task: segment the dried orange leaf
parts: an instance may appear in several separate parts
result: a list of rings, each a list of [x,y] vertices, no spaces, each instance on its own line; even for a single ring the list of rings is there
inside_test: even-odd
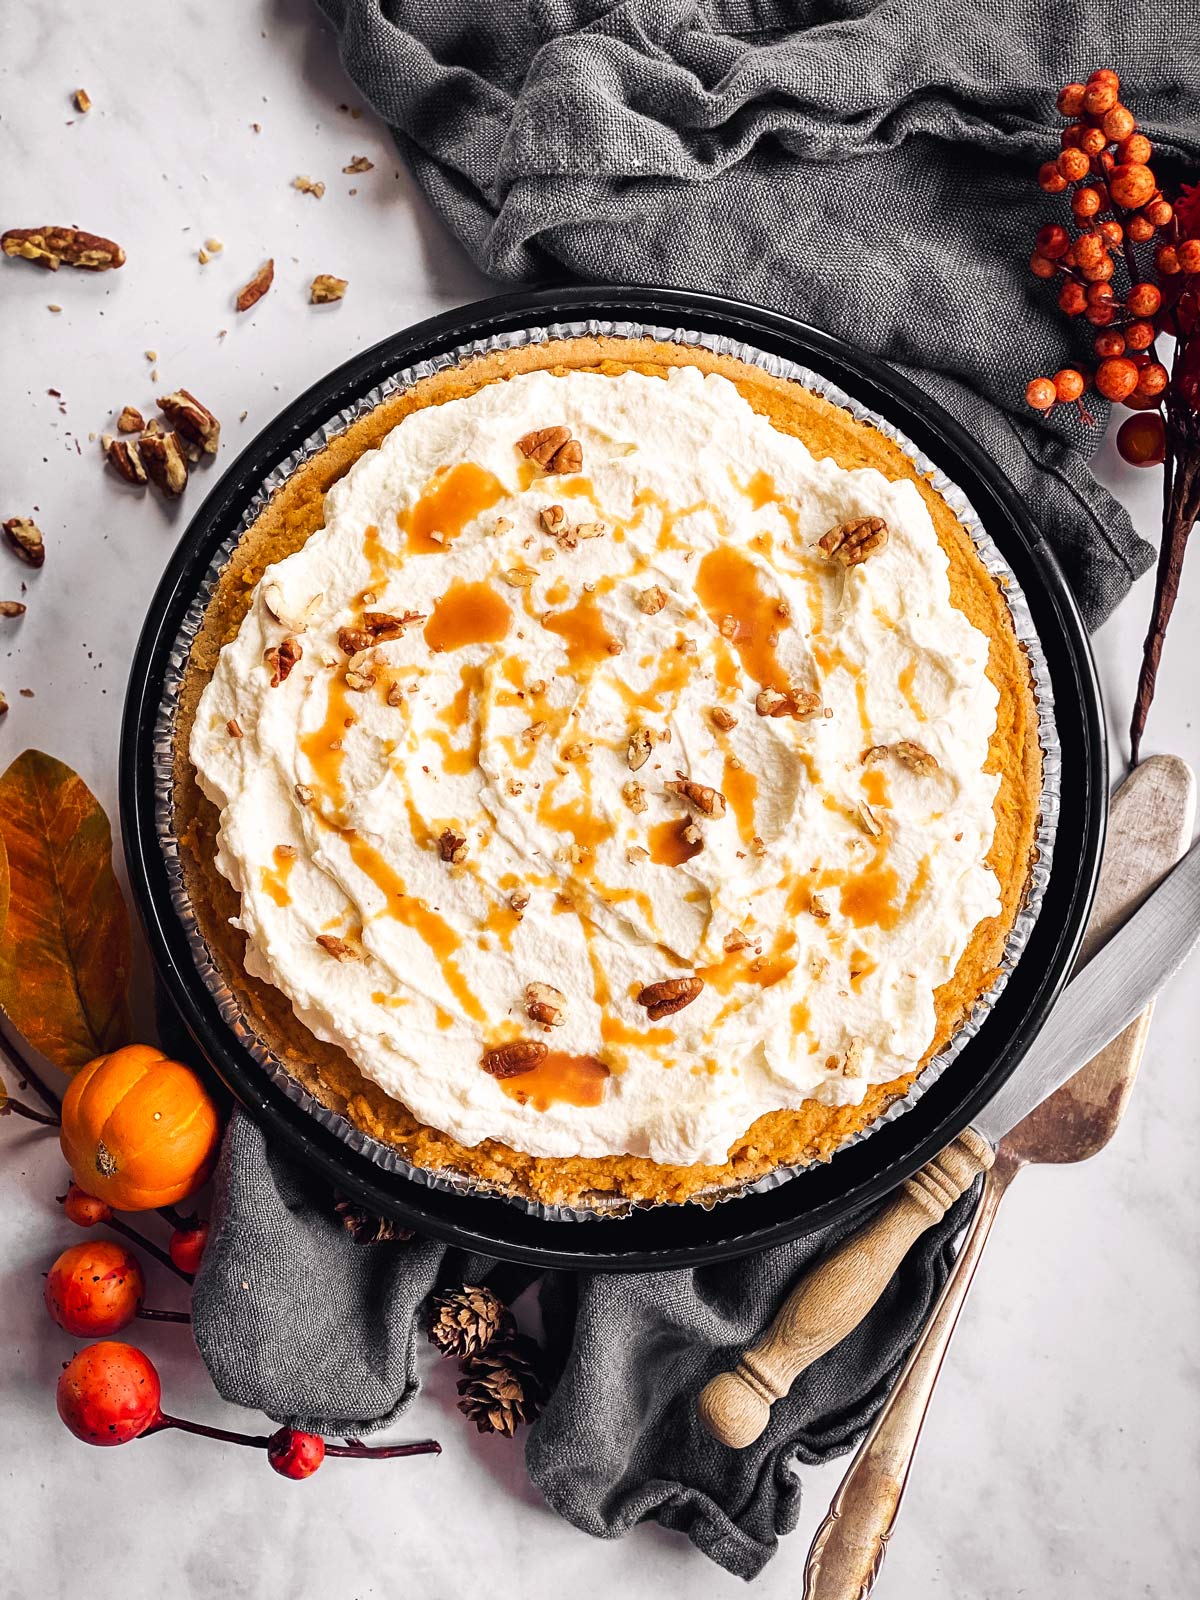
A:
[[[36,1049],[69,1074],[96,1055],[127,1043],[132,1030],[127,997],[131,960],[129,917],[113,870],[111,829],[105,812],[81,778],[65,764],[41,752],[28,749],[0,777],[0,827],[7,850],[10,884],[8,915],[0,940],[0,1002],[12,1023]]]
[[[10,874],[7,854],[2,833],[0,833],[0,938],[2,938],[7,919],[10,894]]]

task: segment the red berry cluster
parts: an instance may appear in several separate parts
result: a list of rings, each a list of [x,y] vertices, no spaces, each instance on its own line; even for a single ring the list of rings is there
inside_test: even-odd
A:
[[[1160,191],[1149,163],[1153,147],[1119,99],[1119,77],[1112,69],[1098,69],[1085,84],[1067,84],[1056,99],[1059,111],[1071,120],[1062,133],[1062,152],[1039,170],[1038,183],[1047,194],[1069,193],[1074,229],[1049,222],[1038,231],[1030,264],[1035,277],[1060,281],[1058,305],[1067,316],[1082,316],[1094,326],[1095,372],[1066,368],[1051,377],[1036,377],[1027,385],[1026,402],[1044,413],[1060,402],[1081,402],[1090,381],[1103,397],[1136,410],[1157,410],[1170,380],[1166,368],[1154,358],[1155,322],[1164,302],[1158,284],[1140,278],[1133,248],[1164,233],[1154,259],[1159,275],[1200,271],[1200,240],[1178,240],[1174,209]],[[1123,297],[1113,286],[1118,261],[1123,261],[1130,284]]]

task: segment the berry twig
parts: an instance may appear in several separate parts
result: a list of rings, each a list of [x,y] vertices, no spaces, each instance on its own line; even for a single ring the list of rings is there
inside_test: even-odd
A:
[[[60,1120],[56,1117],[40,1112],[24,1103],[7,1096],[0,1105],[0,1115],[14,1114],[49,1128],[59,1128]]]
[[[0,1056],[17,1074],[22,1085],[27,1082],[55,1115],[56,1123],[61,1112],[61,1100],[42,1079],[25,1052],[20,1041],[11,1036],[11,1026],[5,1028],[0,1036]]]
[[[299,1430],[281,1429],[274,1436],[254,1435],[214,1427],[160,1413],[157,1421],[145,1430],[141,1437],[172,1429],[245,1447],[271,1450],[282,1434],[304,1437],[320,1438],[316,1435],[301,1435]],[[388,1446],[370,1446],[357,1439],[343,1445],[324,1443],[323,1455],[356,1459],[393,1459],[428,1454],[441,1454],[441,1446],[435,1439]]]
[[[72,1183],[66,1195],[58,1197],[59,1203],[63,1204],[68,1218],[84,1228],[102,1224],[142,1247],[183,1281],[192,1284],[195,1275],[182,1269],[169,1254],[130,1225],[114,1215],[109,1206]]]

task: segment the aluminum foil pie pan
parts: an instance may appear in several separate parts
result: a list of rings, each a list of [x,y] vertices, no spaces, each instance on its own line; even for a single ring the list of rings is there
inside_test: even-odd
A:
[[[540,1219],[555,1222],[627,1217],[651,1208],[618,1196],[597,1194],[585,1205],[551,1206],[485,1183],[470,1174],[414,1167],[398,1150],[371,1137],[339,1113],[326,1107],[298,1082],[258,1033],[224,978],[190,904],[177,840],[174,810],[176,717],[188,655],[221,573],[242,536],[296,470],[377,405],[436,372],[490,352],[574,338],[647,339],[711,351],[800,384],[892,440],[947,503],[971,537],[983,565],[1002,592],[1029,669],[1035,695],[1042,778],[1035,860],[995,978],[946,1047],[928,1062],[906,1095],[892,1102],[876,1121],[842,1143],[834,1158],[910,1112],[978,1032],[1007,985],[1036,925],[1052,870],[1060,813],[1062,762],[1051,673],[1028,601],[1017,575],[963,492],[901,429],[816,370],[739,337],[687,325],[666,325],[621,317],[591,317],[502,330],[476,337],[394,370],[337,409],[251,487],[236,525],[218,545],[172,640],[163,675],[150,744],[153,773],[153,828],[166,871],[172,909],[185,935],[196,972],[214,1000],[225,1027],[271,1082],[318,1124],[376,1167],[428,1190],[500,1200]],[[792,1183],[823,1162],[778,1168],[751,1182],[726,1186],[691,1197],[686,1206],[713,1207]]]

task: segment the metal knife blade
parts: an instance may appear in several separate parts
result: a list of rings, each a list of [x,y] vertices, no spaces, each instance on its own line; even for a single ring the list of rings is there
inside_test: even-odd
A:
[[[974,1123],[976,1130],[994,1144],[1069,1078],[1133,1020],[1181,965],[1200,937],[1200,846],[1198,842],[1163,880],[1135,914],[1066,987],[1027,1055]]]

